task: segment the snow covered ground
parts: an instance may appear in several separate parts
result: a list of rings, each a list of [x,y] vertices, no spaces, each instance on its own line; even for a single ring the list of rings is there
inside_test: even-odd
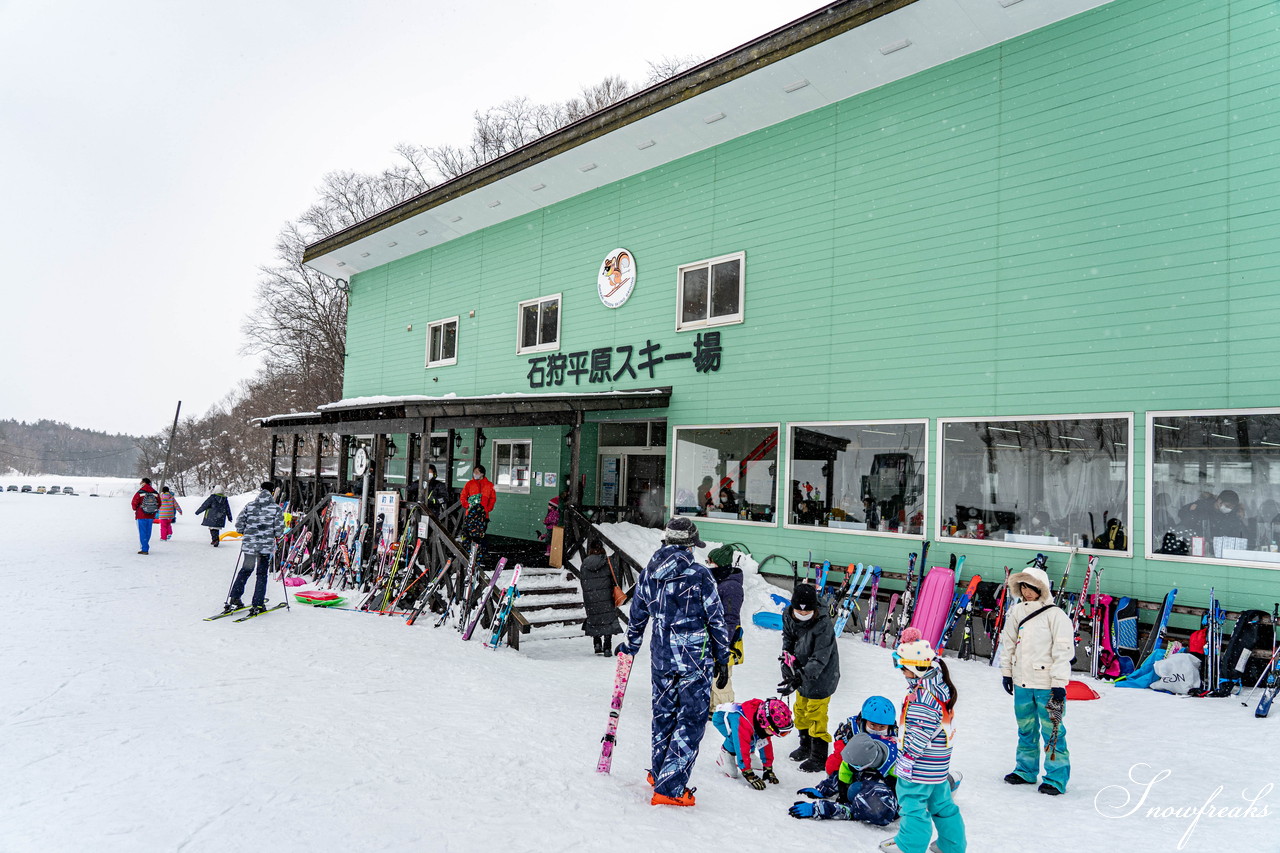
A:
[[[760,792],[716,774],[712,728],[694,776],[699,805],[691,810],[648,806],[648,656],[642,651],[622,716],[612,776],[594,774],[612,680],[612,661],[592,656],[587,639],[529,642],[520,653],[461,642],[455,630],[354,612],[294,608],[241,624],[200,621],[221,606],[237,555],[233,547],[212,548],[190,514],[179,521],[171,542],[153,541],[151,556],[138,556],[128,497],[66,498],[0,493],[0,584],[12,597],[0,634],[0,851],[526,851],[829,849],[870,852],[889,832],[860,825],[793,820],[786,813],[797,789],[816,780],[780,759],[781,786]],[[1276,850],[1278,720],[1258,720],[1235,699],[1195,700],[1098,685],[1101,701],[1071,703],[1067,718],[1074,773],[1067,796],[1051,798],[1000,781],[1012,767],[1015,723],[996,671],[977,660],[952,666],[960,690],[954,767],[966,776],[958,796],[974,851],[1084,850]],[[849,715],[873,692],[899,700],[903,684],[886,651],[847,637],[841,641],[843,675],[832,714]],[[748,627],[746,663],[734,672],[739,699],[769,694],[777,680],[778,634]],[[759,606],[767,587],[754,577],[747,596]],[[638,548],[650,532],[613,530]],[[1235,814],[1193,817],[1206,804]],[[1145,792],[1140,783],[1167,772]],[[189,513],[201,498],[182,500]]]

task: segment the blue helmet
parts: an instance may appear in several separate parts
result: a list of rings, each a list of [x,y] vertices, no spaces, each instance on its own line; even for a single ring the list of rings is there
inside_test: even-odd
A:
[[[897,713],[895,707],[889,699],[879,695],[869,697],[864,703],[858,716],[862,721],[889,726],[894,726],[897,722]]]

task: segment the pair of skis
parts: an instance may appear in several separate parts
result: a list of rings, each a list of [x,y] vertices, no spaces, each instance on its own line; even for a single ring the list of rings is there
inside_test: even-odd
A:
[[[486,647],[496,650],[501,644],[504,633],[516,600],[520,594],[518,586],[522,567],[518,564],[504,594],[493,622],[491,635]]]
[[[834,627],[835,634],[838,638],[844,631],[850,619],[857,609],[857,600],[869,578],[874,573],[878,581],[880,570],[876,567],[860,564],[850,567],[850,571],[846,572],[846,581],[848,581],[848,591],[844,593],[838,605]]]
[[[244,622],[257,617],[285,608],[287,603],[281,602],[272,607],[263,609],[256,612],[245,612],[252,611],[252,607],[248,605],[237,608],[230,609],[206,618],[202,621],[213,621],[232,616],[239,613],[245,613],[247,614],[232,621],[237,622]]]

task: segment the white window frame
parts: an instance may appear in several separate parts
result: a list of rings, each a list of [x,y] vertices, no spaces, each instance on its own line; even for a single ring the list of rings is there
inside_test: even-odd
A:
[[[494,475],[493,480],[495,491],[504,493],[517,494],[529,494],[532,481],[533,462],[532,457],[532,439],[489,439],[492,444],[491,459],[491,470]],[[514,446],[516,445],[525,445],[528,449],[528,476],[524,487],[505,485],[499,485],[499,448],[503,446]]]
[[[516,350],[517,354],[522,354],[559,351],[564,307],[561,292],[519,302],[517,308]],[[522,347],[523,336],[522,331],[523,316],[525,307],[534,304],[540,305],[555,299],[557,306],[556,340],[551,343],[542,343],[529,347]],[[541,325],[541,310],[539,316],[539,328]]]
[[[1009,416],[999,414],[970,417],[938,418],[936,422],[935,491],[935,515],[932,530],[937,531],[936,541],[970,546],[977,545],[986,547],[1009,548],[1025,551],[1069,553],[1074,550],[1087,555],[1117,558],[1132,558],[1135,553],[1133,544],[1138,533],[1134,522],[1134,505],[1135,481],[1133,464],[1135,412],[1112,412],[1106,413],[1053,414]],[[1127,463],[1128,481],[1127,510],[1127,551],[1086,548],[1069,545],[1028,544],[985,539],[979,540],[941,535],[941,509],[943,505],[943,453],[946,424],[969,422],[1067,421],[1123,418],[1128,421]]]
[[[1164,417],[1212,417],[1219,416],[1280,414],[1280,408],[1239,408],[1231,409],[1146,411],[1145,446],[1146,450],[1145,477],[1145,508],[1150,506],[1154,485],[1153,480],[1154,464],[1158,461],[1154,457],[1154,419]],[[1149,531],[1144,530],[1144,555],[1146,559],[1184,564],[1188,563],[1206,565],[1234,566],[1280,570],[1280,563],[1244,560],[1228,560],[1210,556],[1172,555],[1156,553],[1153,549]]]
[[[744,323],[745,319],[745,251],[741,251],[677,266],[675,328],[677,332]],[[712,265],[725,262],[730,260],[737,260],[739,264],[739,279],[738,310],[736,314],[713,318],[710,314],[711,286],[710,269]],[[687,323],[682,322],[683,294],[683,277],[686,271],[705,266],[708,270],[708,319],[695,321]]]
[[[713,424],[692,424],[670,425],[669,444],[671,476],[669,490],[667,494],[669,508],[672,516],[676,514],[675,498],[678,478],[677,457],[679,434],[682,430],[767,428],[777,428],[779,439],[777,453],[782,454],[783,425],[780,421],[755,423]],[[775,520],[770,522],[738,519],[724,519],[701,516],[682,516],[687,518],[696,519],[697,524],[709,523],[747,526],[761,528],[777,528],[782,507],[778,502],[778,489],[782,481],[776,477],[774,498]]]
[[[885,419],[880,420],[856,420],[788,422],[786,436],[786,478],[779,483],[782,498],[788,500],[788,505],[780,506],[784,529],[813,532],[922,541],[928,538],[930,505],[926,495],[929,472],[928,455],[929,419]],[[924,429],[924,438],[920,449],[924,456],[921,471],[926,485],[922,492],[924,508],[921,534],[900,533],[881,531],[843,529],[824,526],[793,524],[789,522],[789,489],[793,476],[793,429],[798,427],[873,426],[879,425],[922,425]]]
[[[460,316],[435,321],[428,324],[426,335],[426,353],[425,368],[432,368],[453,365],[457,364],[458,340],[460,328]],[[431,360],[431,352],[432,334],[435,328],[442,328],[452,322],[455,326],[454,352],[452,357],[447,359]]]

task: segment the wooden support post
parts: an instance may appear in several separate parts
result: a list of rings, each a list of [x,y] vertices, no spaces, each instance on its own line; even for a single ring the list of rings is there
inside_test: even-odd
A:
[[[315,444],[313,483],[312,506],[318,503],[321,498],[323,451],[326,435],[322,433],[314,433],[313,437]]]
[[[572,445],[571,454],[570,484],[568,488],[561,490],[568,492],[570,502],[575,505],[580,505],[582,500],[581,490],[579,486],[581,451],[581,427],[584,419],[582,411],[576,411],[574,417],[574,421],[570,433]]]
[[[421,440],[419,448],[419,477],[420,481],[419,500],[425,505],[428,497],[425,492],[427,482],[428,466],[432,464],[432,441],[431,437],[433,418],[427,416],[423,421]]]
[[[407,502],[411,490],[413,486],[415,468],[417,461],[417,442],[421,441],[417,434],[411,432],[406,434],[406,442],[407,444],[405,460],[405,498]]]
[[[337,458],[337,494],[345,494],[348,490],[348,463],[350,444],[350,435],[343,434],[339,436]]]
[[[447,431],[446,444],[446,451],[445,470],[441,472],[451,503],[454,492],[453,481],[453,470],[455,462],[455,430],[451,428]]]
[[[387,435],[382,433],[375,434],[372,487],[373,491],[385,490],[386,486],[385,478],[387,467]]]
[[[298,456],[300,436],[297,432],[292,435],[291,452],[291,463],[289,479],[288,499],[291,503],[295,502],[297,486],[297,472]]]
[[[274,481],[276,474],[277,452],[279,437],[276,433],[271,433],[270,458],[268,473],[268,478]]]

